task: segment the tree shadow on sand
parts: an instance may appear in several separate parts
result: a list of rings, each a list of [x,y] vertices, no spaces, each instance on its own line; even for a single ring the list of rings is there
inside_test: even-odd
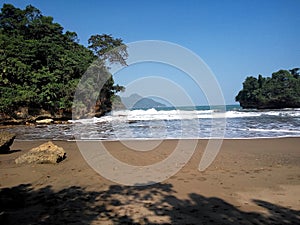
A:
[[[0,224],[22,224],[26,225],[33,224],[263,224],[299,224],[300,218],[300,211],[290,209],[260,200],[253,200],[254,203],[268,210],[269,214],[263,214],[255,212],[244,212],[219,198],[208,198],[191,192],[188,199],[180,199],[175,196],[175,192],[171,184],[157,184],[149,186],[131,187],[116,185],[112,185],[105,191],[89,191],[81,187],[73,186],[59,191],[55,191],[49,186],[34,190],[30,184],[23,184],[18,186],[10,188],[4,188],[0,190]]]

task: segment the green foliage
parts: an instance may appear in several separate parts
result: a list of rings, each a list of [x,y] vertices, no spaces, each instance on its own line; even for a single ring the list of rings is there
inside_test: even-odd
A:
[[[74,92],[80,79],[92,62],[105,53],[106,51],[123,44],[121,39],[115,39],[108,35],[95,35],[91,37],[92,48],[97,55],[87,48],[79,44],[77,34],[74,32],[67,31],[63,34],[63,27],[57,23],[53,23],[53,17],[43,16],[39,10],[30,5],[23,10],[16,8],[12,5],[8,4],[4,4],[0,14],[0,112],[4,113],[11,114],[20,107],[26,107],[46,110],[54,114],[59,110],[71,111]],[[109,109],[110,104],[110,97],[117,91],[111,76],[105,86],[102,95],[108,98],[103,101],[99,98],[98,104],[103,108]],[[123,51],[115,59],[121,59],[120,63],[124,63],[127,52],[122,46]],[[85,96],[82,101],[83,106],[90,96]],[[103,41],[99,42],[99,37],[104,37]]]
[[[126,60],[128,56],[127,49],[126,45],[124,45],[122,39],[115,39],[110,35],[102,34],[104,35],[93,35],[89,38],[88,42],[89,46],[88,47],[93,50],[96,55],[101,59],[105,60],[109,60],[110,63],[119,63],[122,65],[126,65]]]
[[[239,101],[241,106],[244,108],[295,108],[300,107],[300,83],[299,68],[295,68],[289,71],[285,70],[280,70],[272,74],[272,77],[265,78],[259,75],[258,79],[254,77],[247,77],[243,84],[243,88],[236,97],[236,101]]]

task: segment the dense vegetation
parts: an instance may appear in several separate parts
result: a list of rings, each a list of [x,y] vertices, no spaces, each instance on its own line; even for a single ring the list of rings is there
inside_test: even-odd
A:
[[[12,5],[8,4],[4,4],[1,10],[0,19],[0,113],[14,117],[20,108],[24,108],[28,109],[28,115],[37,113],[43,110],[55,115],[68,112],[71,113],[74,92],[80,79],[90,65],[97,57],[124,64],[127,56],[126,48],[123,44],[121,39],[116,39],[109,35],[93,35],[89,40],[89,47],[87,48],[79,44],[77,34],[69,31],[64,32],[63,28],[60,24],[53,22],[53,18],[48,16],[43,16],[38,9],[30,5],[23,10],[16,8]],[[111,98],[113,98],[115,92],[122,88],[118,86],[114,86],[113,78],[110,76],[99,96],[96,109],[102,114],[111,109]],[[122,46],[121,50],[109,54],[105,56],[105,52],[109,51],[118,46]],[[82,101],[88,100],[89,96],[83,96]]]
[[[252,76],[246,78],[243,84],[243,88],[236,97],[236,101],[238,101],[243,108],[273,109],[286,108],[300,108],[300,79],[299,68],[295,68],[291,70],[280,70],[277,72],[273,73],[271,77],[264,78],[260,75],[256,78]]]

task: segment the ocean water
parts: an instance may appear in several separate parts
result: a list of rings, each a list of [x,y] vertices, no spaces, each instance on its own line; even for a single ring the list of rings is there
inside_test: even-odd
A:
[[[221,112],[208,106],[188,107],[170,107],[114,111],[100,118],[85,119],[73,121],[69,124],[54,125],[20,126],[10,127],[5,129],[17,134],[17,139],[22,140],[36,140],[40,139],[67,140],[81,139],[82,140],[110,140],[145,139],[171,139],[182,138],[186,139],[197,138],[223,138],[230,139],[282,137],[300,137],[300,109],[262,110],[244,110],[236,105],[228,105],[225,112]]]

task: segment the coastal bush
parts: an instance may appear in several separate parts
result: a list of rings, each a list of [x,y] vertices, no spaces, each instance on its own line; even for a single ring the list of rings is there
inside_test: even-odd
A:
[[[243,108],[271,109],[288,108],[300,108],[300,79],[299,68],[295,68],[290,70],[280,70],[274,73],[273,73],[271,77],[263,77],[259,74],[258,78],[251,76],[246,78],[243,84],[243,88],[236,97],[236,101],[238,101]]]

